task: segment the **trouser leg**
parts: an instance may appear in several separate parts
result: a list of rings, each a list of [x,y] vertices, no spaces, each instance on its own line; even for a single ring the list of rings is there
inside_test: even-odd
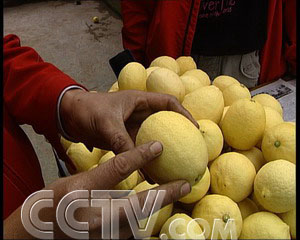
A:
[[[249,88],[253,87],[257,85],[260,71],[259,55],[257,50],[253,52],[241,55],[212,56],[204,56],[193,54],[192,55],[196,63],[198,68],[206,72],[209,76],[212,82],[218,75],[227,75],[236,78],[239,82],[243,84]]]
[[[222,57],[221,70],[222,74],[231,76],[235,78],[241,83],[245,85],[246,87],[251,88],[257,86],[260,71],[260,67],[258,51],[254,51],[256,52],[253,52],[241,55],[234,55],[224,56]]]
[[[221,74],[221,57],[219,56],[203,56],[195,54],[192,55],[197,65],[197,68],[202,70],[208,74],[212,82],[214,79],[215,78]]]

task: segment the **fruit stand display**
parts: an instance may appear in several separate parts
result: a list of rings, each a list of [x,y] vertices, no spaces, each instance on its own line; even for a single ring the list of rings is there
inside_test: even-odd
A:
[[[156,184],[149,184],[139,172],[135,172],[115,187],[115,189],[142,191],[175,180],[184,179],[192,185],[192,191],[177,202],[164,207],[157,212],[160,217],[154,222],[148,219],[150,223],[155,225],[151,234],[152,238],[173,239],[183,238],[202,239],[221,238],[223,233],[214,230],[213,226],[216,219],[220,220],[220,225],[224,230],[229,222],[233,219],[235,238],[246,239],[296,239],[296,191],[296,176],[295,123],[285,119],[281,103],[270,94],[251,91],[232,77],[223,75],[211,80],[203,70],[197,69],[192,57],[183,56],[176,59],[166,56],[161,56],[153,61],[148,69],[136,62],[128,63],[121,71],[116,82],[112,86],[108,92],[113,92],[132,89],[173,95],[191,114],[199,125],[199,129],[184,116],[174,112],[163,111],[152,114],[142,124],[137,135],[136,144],[139,145],[154,140],[160,141],[163,145],[164,149],[161,155],[143,169]],[[114,153],[95,148],[91,153],[82,143],[72,143],[61,137],[61,142],[78,171],[89,171],[113,157]],[[201,235],[205,226],[192,220],[197,218],[204,219],[210,227]],[[177,219],[181,219],[175,232],[170,232],[169,225]],[[190,226],[194,231],[189,231]]]

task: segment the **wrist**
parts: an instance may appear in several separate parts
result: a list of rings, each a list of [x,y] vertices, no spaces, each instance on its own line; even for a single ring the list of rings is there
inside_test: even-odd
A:
[[[64,92],[62,96],[59,104],[58,115],[59,122],[61,135],[65,137],[67,139],[71,141],[75,141],[71,131],[70,132],[70,127],[72,123],[73,115],[73,110],[77,96],[85,91],[84,89],[80,88],[71,88]]]

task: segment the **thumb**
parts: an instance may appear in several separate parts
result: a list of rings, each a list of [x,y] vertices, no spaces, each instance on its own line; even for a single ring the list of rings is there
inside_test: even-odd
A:
[[[85,181],[90,183],[85,185],[89,185],[89,189],[110,189],[125,179],[135,171],[142,168],[146,164],[154,159],[162,153],[163,147],[160,142],[150,142],[145,144],[144,144],[123,153],[117,155],[111,159],[106,162],[101,164],[97,167],[89,171],[83,173],[81,179],[84,177],[89,180]],[[99,176],[101,177],[101,181],[99,181]]]

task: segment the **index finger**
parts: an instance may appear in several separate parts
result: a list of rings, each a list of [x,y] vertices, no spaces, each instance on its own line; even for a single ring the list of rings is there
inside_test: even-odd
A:
[[[90,171],[86,172],[86,176],[89,180],[85,182],[89,189],[112,189],[116,185],[126,178],[135,171],[141,168],[146,164],[154,159],[161,154],[163,146],[160,142],[153,141],[148,143],[138,146],[126,152],[117,155],[111,159]]]

